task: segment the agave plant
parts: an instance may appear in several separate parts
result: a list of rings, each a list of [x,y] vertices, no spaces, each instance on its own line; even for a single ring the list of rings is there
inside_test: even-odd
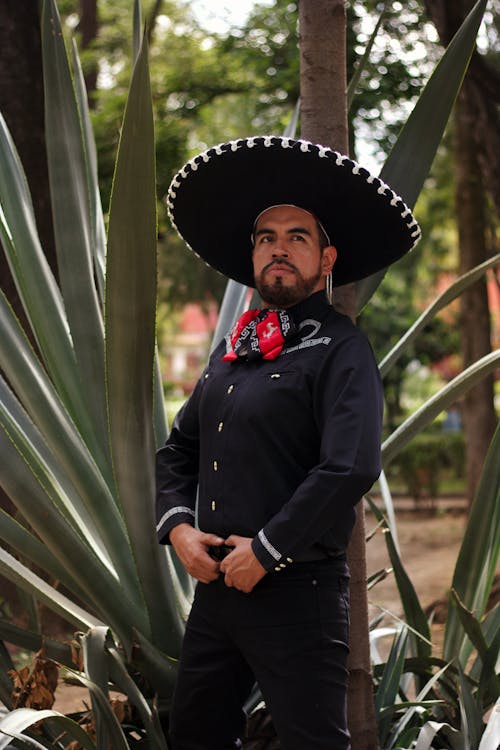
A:
[[[28,187],[14,144],[2,119],[0,123],[0,232],[36,346],[32,347],[3,294],[0,300],[0,357],[6,380],[0,379],[0,448],[3,457],[1,483],[21,515],[19,520],[0,509],[0,538],[27,563],[0,548],[0,572],[28,594],[63,616],[82,635],[79,639],[84,664],[75,663],[75,646],[54,641],[0,618],[0,639],[37,652],[43,644],[44,655],[64,665],[90,691],[95,720],[96,744],[73,721],[52,713],[19,709],[6,716],[0,727],[0,748],[43,719],[53,737],[62,729],[86,748],[126,748],[131,743],[106,701],[110,683],[129,695],[152,749],[167,748],[157,714],[157,697],[168,703],[175,679],[176,663],[193,585],[172,553],[156,544],[153,514],[154,450],[167,434],[155,349],[156,231],[154,137],[146,46],[140,43],[136,25],[136,57],[118,152],[106,240],[97,184],[96,158],[81,72],[74,47],[71,64],[64,45],[55,0],[44,0],[42,20],[47,146],[60,284],[55,281],[40,246]],[[486,0],[479,0],[439,64],[381,174],[413,204],[429,169],[469,59]],[[386,460],[472,382],[494,367],[494,356],[469,369],[384,444]],[[220,326],[228,327],[249,295],[230,281],[220,317]],[[12,709],[9,654],[0,640],[0,700]],[[380,275],[358,285],[359,306],[366,303],[380,282]],[[25,747],[45,747],[44,740],[23,734]],[[418,141],[420,158],[417,166],[412,158]],[[47,574],[44,579],[31,570],[30,563]],[[472,274],[459,283],[471,283]],[[64,747],[63,739],[51,746]]]
[[[499,685],[499,678],[496,665],[500,643],[500,604],[487,611],[487,601],[495,571],[500,547],[500,426],[492,441],[471,511],[453,576],[443,649],[441,657],[432,656],[429,624],[397,551],[389,526],[377,506],[369,500],[373,512],[385,534],[388,551],[404,610],[405,622],[398,628],[387,663],[375,665],[375,697],[380,745],[388,750],[397,747],[412,747],[414,742],[420,750],[435,747],[434,740],[439,733],[441,743],[446,736],[451,746],[495,750],[499,739],[498,714],[495,708]],[[486,732],[483,717],[490,711],[492,715]],[[408,647],[411,638],[416,646],[411,651]],[[410,683],[414,696],[408,699]],[[415,680],[408,681],[410,674]]]

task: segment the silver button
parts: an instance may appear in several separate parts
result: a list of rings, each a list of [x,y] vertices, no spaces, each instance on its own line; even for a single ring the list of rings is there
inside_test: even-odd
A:
[[[278,373],[275,373],[271,375],[271,378],[276,379],[281,377],[282,376]]]
[[[273,569],[277,572],[280,572],[281,570],[282,569],[278,566],[277,566]]]
[[[286,558],[288,563],[290,564],[293,563],[293,559],[292,559],[288,557]]]
[[[232,392],[234,389],[234,385],[230,385],[227,390],[227,394],[233,393]]]
[[[223,427],[223,422],[221,422],[223,421],[219,422],[218,427],[218,432],[220,433],[222,431]]]
[[[209,373],[206,373],[204,376],[205,381],[209,376]]]
[[[211,505],[211,510],[214,511],[216,510],[216,501],[214,500],[212,500]]]
[[[218,463],[215,459],[213,462],[213,469],[214,471],[218,471]]]
[[[285,563],[280,563],[280,568],[282,568],[282,569],[287,567]]]

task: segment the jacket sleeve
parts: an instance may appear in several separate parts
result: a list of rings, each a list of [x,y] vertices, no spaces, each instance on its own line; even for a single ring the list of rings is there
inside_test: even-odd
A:
[[[345,551],[355,518],[354,506],[379,476],[381,468],[381,434],[383,407],[383,393],[379,372],[370,346],[364,335],[359,334],[344,341],[326,358],[316,378],[313,395],[314,413],[320,436],[319,462],[308,474],[287,503],[269,521],[252,541],[252,549],[263,566],[269,570],[286,559],[291,560],[327,534],[329,547]]]
[[[199,418],[198,414],[203,375],[202,375],[189,399],[179,411],[174,421],[171,432],[164,446],[158,450],[156,457],[156,529],[159,543],[169,544],[169,532],[176,525],[187,522],[194,526],[199,467]]]

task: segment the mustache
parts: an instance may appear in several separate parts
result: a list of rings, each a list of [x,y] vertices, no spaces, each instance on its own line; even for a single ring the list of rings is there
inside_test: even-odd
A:
[[[262,273],[264,273],[272,268],[276,267],[285,266],[293,270],[293,271],[297,271],[297,267],[288,261],[284,260],[273,260],[263,268]]]

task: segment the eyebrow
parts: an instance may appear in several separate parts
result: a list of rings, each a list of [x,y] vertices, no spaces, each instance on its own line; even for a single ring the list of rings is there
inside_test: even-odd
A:
[[[294,227],[287,230],[286,234],[293,234],[295,233],[304,234],[308,236],[312,236],[311,232],[307,228],[298,226],[299,227]],[[254,234],[255,238],[256,237],[263,234],[273,234],[276,230],[264,227],[260,228],[262,229],[257,230]]]

